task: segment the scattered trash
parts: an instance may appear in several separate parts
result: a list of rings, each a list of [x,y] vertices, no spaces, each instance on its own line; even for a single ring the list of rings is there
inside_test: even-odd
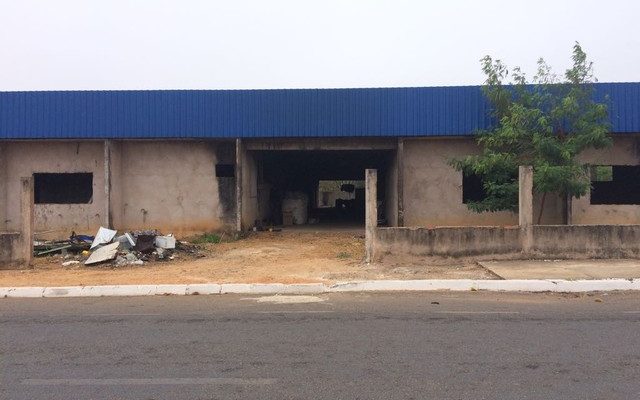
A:
[[[156,236],[155,239],[155,245],[157,248],[168,249],[175,249],[176,245],[176,239],[172,235],[169,235],[165,236]]]
[[[199,247],[187,242],[180,242],[171,234],[165,235],[155,230],[121,232],[120,236],[116,230],[100,227],[95,236],[91,236],[72,232],[68,240],[48,241],[38,240],[34,242],[34,255],[39,256],[51,256],[58,255],[62,266],[66,267],[83,263],[88,266],[93,266],[99,264],[106,264],[117,267],[124,266],[142,265],[149,261],[157,261],[174,260],[177,252],[191,255],[195,257],[201,256]]]
[[[117,231],[109,229],[102,227],[100,227],[91,245],[90,249],[93,249],[101,245],[106,244],[111,242],[117,233]]]
[[[120,245],[120,242],[115,242],[103,246],[94,251],[84,263],[86,265],[91,265],[115,259],[118,253],[118,249]]]
[[[159,247],[157,248],[156,249],[155,254],[157,255],[158,259],[164,259],[165,253],[165,249]]]
[[[123,248],[128,249],[133,248],[136,244],[136,242],[132,235],[128,233],[124,233],[123,235],[116,237],[116,239],[115,240],[121,243]]]
[[[56,253],[71,248],[72,246],[71,244],[67,244],[62,246],[56,247],[46,250],[38,252],[36,252],[36,256],[40,256],[52,253]]]
[[[136,243],[133,249],[140,252],[145,253],[152,253],[155,249],[155,235],[147,234],[142,234],[137,236]]]

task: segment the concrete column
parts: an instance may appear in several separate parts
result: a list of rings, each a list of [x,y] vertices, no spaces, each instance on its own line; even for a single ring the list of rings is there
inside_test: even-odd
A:
[[[242,207],[243,187],[242,164],[242,143],[240,138],[236,139],[235,158],[235,172],[236,194],[236,229],[238,232],[242,231]]]
[[[21,178],[21,226],[22,252],[25,265],[31,265],[33,258],[34,217],[34,181],[32,176]]]
[[[111,160],[112,144],[112,140],[104,140],[104,184],[105,206],[103,222],[104,226],[111,229],[113,226],[111,194],[112,166]]]
[[[366,169],[365,172],[365,262],[370,263],[373,259],[373,243],[375,232],[377,225],[377,169]]]
[[[396,158],[397,156],[397,208],[398,206],[397,215],[397,227],[404,227],[404,198],[403,194],[404,180],[404,139],[399,139],[398,144]]]
[[[521,232],[521,239],[522,251],[525,253],[529,253],[533,247],[533,168],[530,166],[519,166],[519,224]]]
[[[8,145],[0,143],[0,231],[4,231],[7,230],[7,221],[8,193],[7,187],[8,183],[7,169],[8,163],[7,158],[8,154]]]

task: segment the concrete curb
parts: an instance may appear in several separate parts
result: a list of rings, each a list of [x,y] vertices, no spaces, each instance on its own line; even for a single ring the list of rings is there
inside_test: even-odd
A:
[[[422,291],[474,291],[521,292],[575,292],[640,290],[640,279],[574,280],[547,279],[549,280],[381,280],[344,282],[328,285],[320,283],[302,284],[284,284],[280,283],[260,284],[200,284],[126,285],[49,287],[0,287],[0,298],[81,297],[174,295],[246,294],[314,294],[348,292]]]

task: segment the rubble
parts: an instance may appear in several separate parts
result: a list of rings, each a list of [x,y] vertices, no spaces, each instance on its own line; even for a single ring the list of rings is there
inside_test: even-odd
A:
[[[97,247],[111,242],[117,233],[117,231],[108,229],[103,227],[100,227],[90,247],[92,250]]]
[[[122,232],[119,235],[117,230],[100,227],[95,236],[78,235],[73,231],[68,240],[56,241],[34,241],[34,252],[36,256],[51,256],[57,254],[62,255],[62,266],[68,266],[82,263],[87,266],[108,265],[115,267],[142,265],[146,262],[172,260],[176,258],[174,253],[179,251],[187,254],[198,255],[198,248],[186,242],[179,242],[172,234],[164,235],[156,230]]]
[[[175,249],[176,245],[176,241],[174,236],[173,238],[172,234],[167,236],[156,236],[155,239],[155,244],[156,248],[169,249]]]
[[[84,263],[86,265],[90,265],[100,263],[106,261],[112,260],[116,258],[118,253],[118,249],[120,245],[120,242],[114,242],[116,243],[111,243],[104,246],[100,247],[94,251]]]

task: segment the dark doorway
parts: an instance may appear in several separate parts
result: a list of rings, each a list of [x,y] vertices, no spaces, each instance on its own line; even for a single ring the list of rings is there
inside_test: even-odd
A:
[[[384,221],[384,213],[385,177],[393,155],[392,151],[350,151],[255,151],[258,174],[258,201],[262,222],[266,224],[285,225],[295,224],[348,225],[360,226],[364,224],[365,202],[364,180],[366,168],[378,169],[378,188],[379,218]],[[292,221],[286,208],[290,198],[303,199],[298,204],[306,204],[307,212],[300,220]]]

